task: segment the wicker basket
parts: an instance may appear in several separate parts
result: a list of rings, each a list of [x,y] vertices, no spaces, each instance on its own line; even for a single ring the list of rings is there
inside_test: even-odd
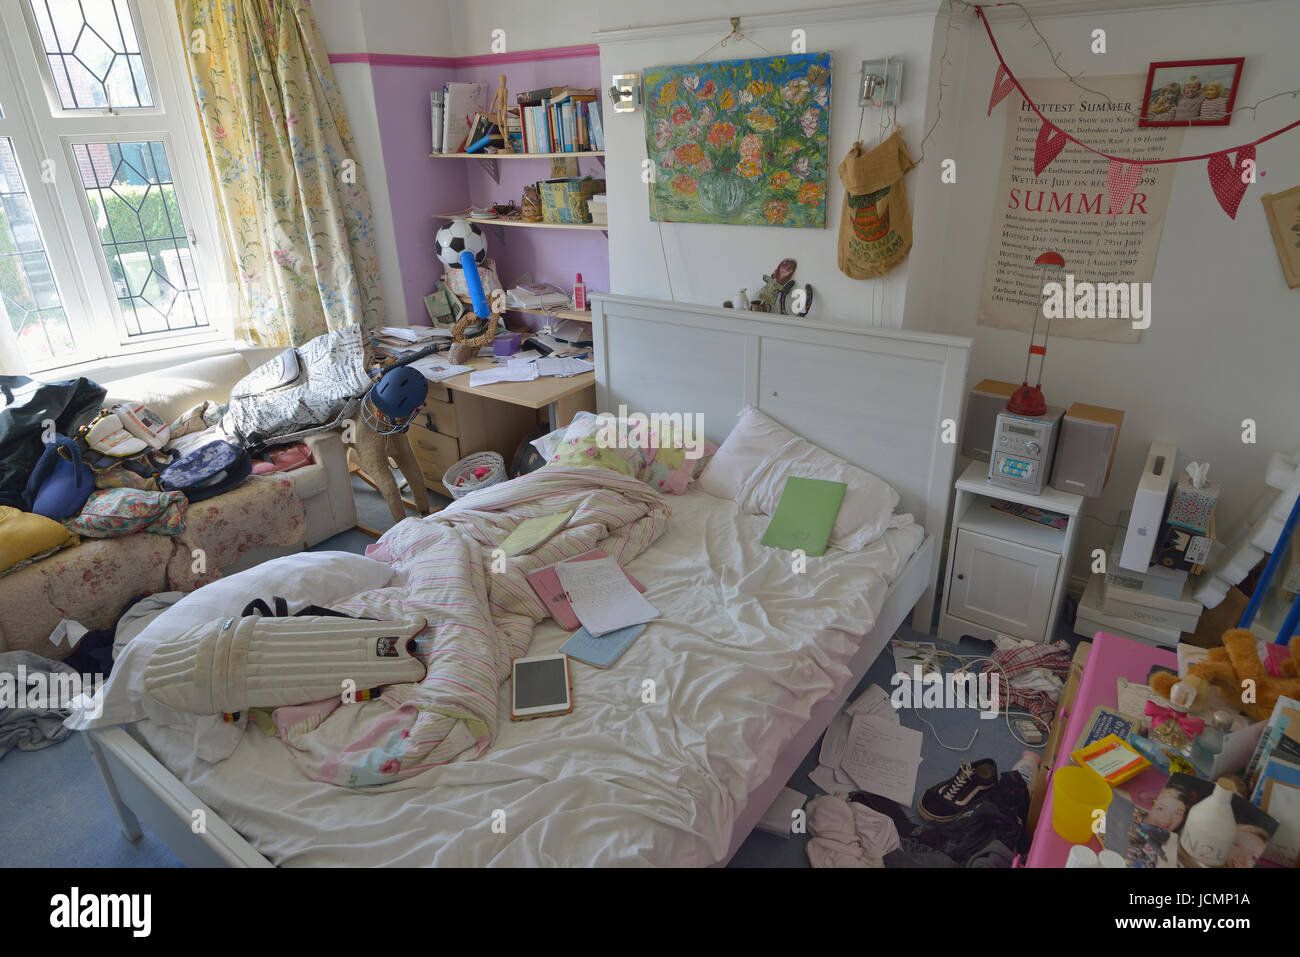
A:
[[[475,452],[458,461],[445,472],[442,482],[453,499],[459,499],[479,489],[486,488],[504,481],[507,476],[504,459],[499,453],[492,451]],[[474,478],[474,471],[480,467],[486,467],[489,472],[480,478]]]

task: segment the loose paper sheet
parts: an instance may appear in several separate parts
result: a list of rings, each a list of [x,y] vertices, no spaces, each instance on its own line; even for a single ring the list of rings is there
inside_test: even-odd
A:
[[[598,636],[632,625],[644,623],[658,617],[658,611],[633,586],[622,569],[612,557],[587,561],[561,563],[555,567],[562,586],[567,594],[574,614],[591,635]]]
[[[891,799],[909,807],[913,802],[924,734],[872,715],[858,714],[852,718],[849,737],[841,766],[863,790]]]
[[[498,366],[492,369],[477,370],[470,373],[469,386],[475,387],[505,382],[533,381],[539,376],[534,363],[527,363],[519,365]]]

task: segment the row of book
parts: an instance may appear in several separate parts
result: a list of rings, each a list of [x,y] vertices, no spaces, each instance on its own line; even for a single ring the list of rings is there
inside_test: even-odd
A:
[[[522,151],[528,153],[586,152],[605,149],[603,127],[598,98],[595,89],[579,89],[567,87],[550,87],[519,94],[517,98],[521,127]]]

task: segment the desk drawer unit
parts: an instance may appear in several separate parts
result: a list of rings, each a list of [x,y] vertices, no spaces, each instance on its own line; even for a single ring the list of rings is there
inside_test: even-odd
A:
[[[451,401],[434,398],[431,388],[429,398],[423,411],[417,418],[417,422],[435,432],[455,437],[460,435],[458,424],[456,405]]]
[[[456,437],[434,432],[420,425],[412,425],[409,430],[410,442],[416,458],[424,474],[426,485],[436,488],[446,470],[456,463],[462,457]]]

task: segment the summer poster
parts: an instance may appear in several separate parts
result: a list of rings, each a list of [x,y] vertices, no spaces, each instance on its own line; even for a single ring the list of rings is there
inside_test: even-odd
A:
[[[645,77],[647,154],[654,164],[654,176],[650,184],[650,218],[658,221],[824,228],[829,146],[830,53],[813,53],[648,69]]]

